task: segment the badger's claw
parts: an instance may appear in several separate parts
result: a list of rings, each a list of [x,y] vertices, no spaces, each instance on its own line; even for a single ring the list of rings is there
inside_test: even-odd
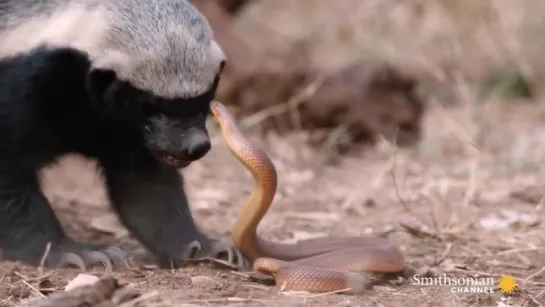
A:
[[[215,241],[213,244],[214,257],[219,259],[223,253],[227,255],[227,259],[226,261],[230,264],[239,268],[243,268],[247,266],[248,262],[247,260],[237,248],[230,244],[219,241]]]
[[[107,246],[102,250],[101,250],[109,259],[113,261],[115,265],[120,265],[122,264],[127,267],[129,266],[128,255],[124,251],[117,247],[113,246]]]
[[[86,266],[84,260],[78,255],[74,253],[66,253],[62,255],[60,260],[56,266],[61,267],[68,267],[75,266],[81,270],[81,271],[85,271],[86,270]]]
[[[191,259],[196,258],[195,255],[197,255],[202,249],[202,245],[198,240],[194,240],[187,245],[182,255],[183,259]]]
[[[207,245],[203,247],[203,245],[199,240],[194,240],[187,245],[185,251],[183,255],[183,259],[193,259],[207,257],[211,257],[217,259],[224,259],[230,265],[234,266],[238,268],[245,268],[249,263],[239,250],[234,247],[233,245],[220,241],[213,240],[209,241]]]
[[[83,271],[87,270],[88,267],[98,264],[104,265],[108,271],[112,271],[114,267],[123,264],[128,267],[128,259],[125,253],[119,248],[111,246],[102,246],[73,242],[69,244],[65,244],[54,247],[50,252],[45,263],[47,267],[76,267]]]
[[[104,254],[104,253],[96,251],[87,251],[81,253],[83,257],[85,262],[91,265],[98,264],[103,264],[109,272],[112,271],[112,262],[109,257]]]

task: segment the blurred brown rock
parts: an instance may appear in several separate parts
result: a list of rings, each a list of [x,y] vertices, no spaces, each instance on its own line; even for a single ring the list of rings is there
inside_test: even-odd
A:
[[[234,29],[231,23],[231,14],[241,7],[246,1],[227,1],[193,0],[193,2],[209,20],[215,32],[216,37],[229,59],[218,90],[217,99],[240,111],[238,115],[251,115],[259,111],[263,115],[259,122],[260,128],[273,129],[280,133],[302,129],[329,129],[341,126],[346,128],[352,141],[357,143],[372,142],[380,135],[391,139],[397,135],[397,142],[401,145],[413,144],[419,140],[422,115],[425,108],[424,102],[414,93],[418,82],[413,77],[406,75],[393,67],[381,66],[366,66],[360,63],[333,71],[326,71],[313,67],[307,62],[303,52],[294,46],[293,51],[283,52],[272,50],[266,53],[257,53],[250,48]]]
[[[242,8],[247,4],[249,4],[255,1],[256,0],[216,0],[217,3],[225,10],[230,14],[233,15],[235,14]]]

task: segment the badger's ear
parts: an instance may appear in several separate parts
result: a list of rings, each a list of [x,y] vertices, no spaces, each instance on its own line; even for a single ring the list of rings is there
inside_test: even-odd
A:
[[[114,101],[113,92],[113,88],[116,82],[116,76],[115,72],[110,70],[97,69],[93,69],[89,72],[88,79],[88,86],[89,90],[94,102],[101,105],[113,106]]]

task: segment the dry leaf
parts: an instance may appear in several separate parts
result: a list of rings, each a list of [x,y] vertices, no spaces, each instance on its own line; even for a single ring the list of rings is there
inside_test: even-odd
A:
[[[340,219],[340,214],[334,212],[313,211],[309,212],[287,212],[283,214],[287,218],[292,218],[304,220],[331,221],[339,221]]]
[[[530,214],[509,210],[501,210],[499,214],[494,214],[480,220],[479,224],[482,228],[491,229],[502,229],[514,226],[518,224],[529,226],[533,226],[538,225],[539,221],[538,217],[534,214]]]
[[[95,276],[87,274],[82,274],[80,273],[72,280],[65,286],[65,291],[69,291],[75,288],[86,285],[90,285],[95,283],[99,281],[99,278]]]

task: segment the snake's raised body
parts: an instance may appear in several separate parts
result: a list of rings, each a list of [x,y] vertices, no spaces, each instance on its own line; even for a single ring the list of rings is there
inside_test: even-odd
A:
[[[255,179],[255,186],[250,197],[235,223],[232,230],[232,239],[235,246],[248,258],[253,262],[256,271],[275,275],[276,284],[284,289],[317,292],[330,292],[337,291],[358,292],[363,290],[366,278],[356,272],[396,273],[405,270],[404,256],[397,247],[384,239],[369,237],[322,238],[300,241],[294,244],[286,244],[267,241],[257,236],[257,227],[273,200],[277,186],[277,178],[276,169],[265,152],[255,147],[247,141],[238,128],[231,113],[223,104],[216,101],[211,103],[211,112],[219,123],[225,140],[231,151],[241,163],[247,167]]]

